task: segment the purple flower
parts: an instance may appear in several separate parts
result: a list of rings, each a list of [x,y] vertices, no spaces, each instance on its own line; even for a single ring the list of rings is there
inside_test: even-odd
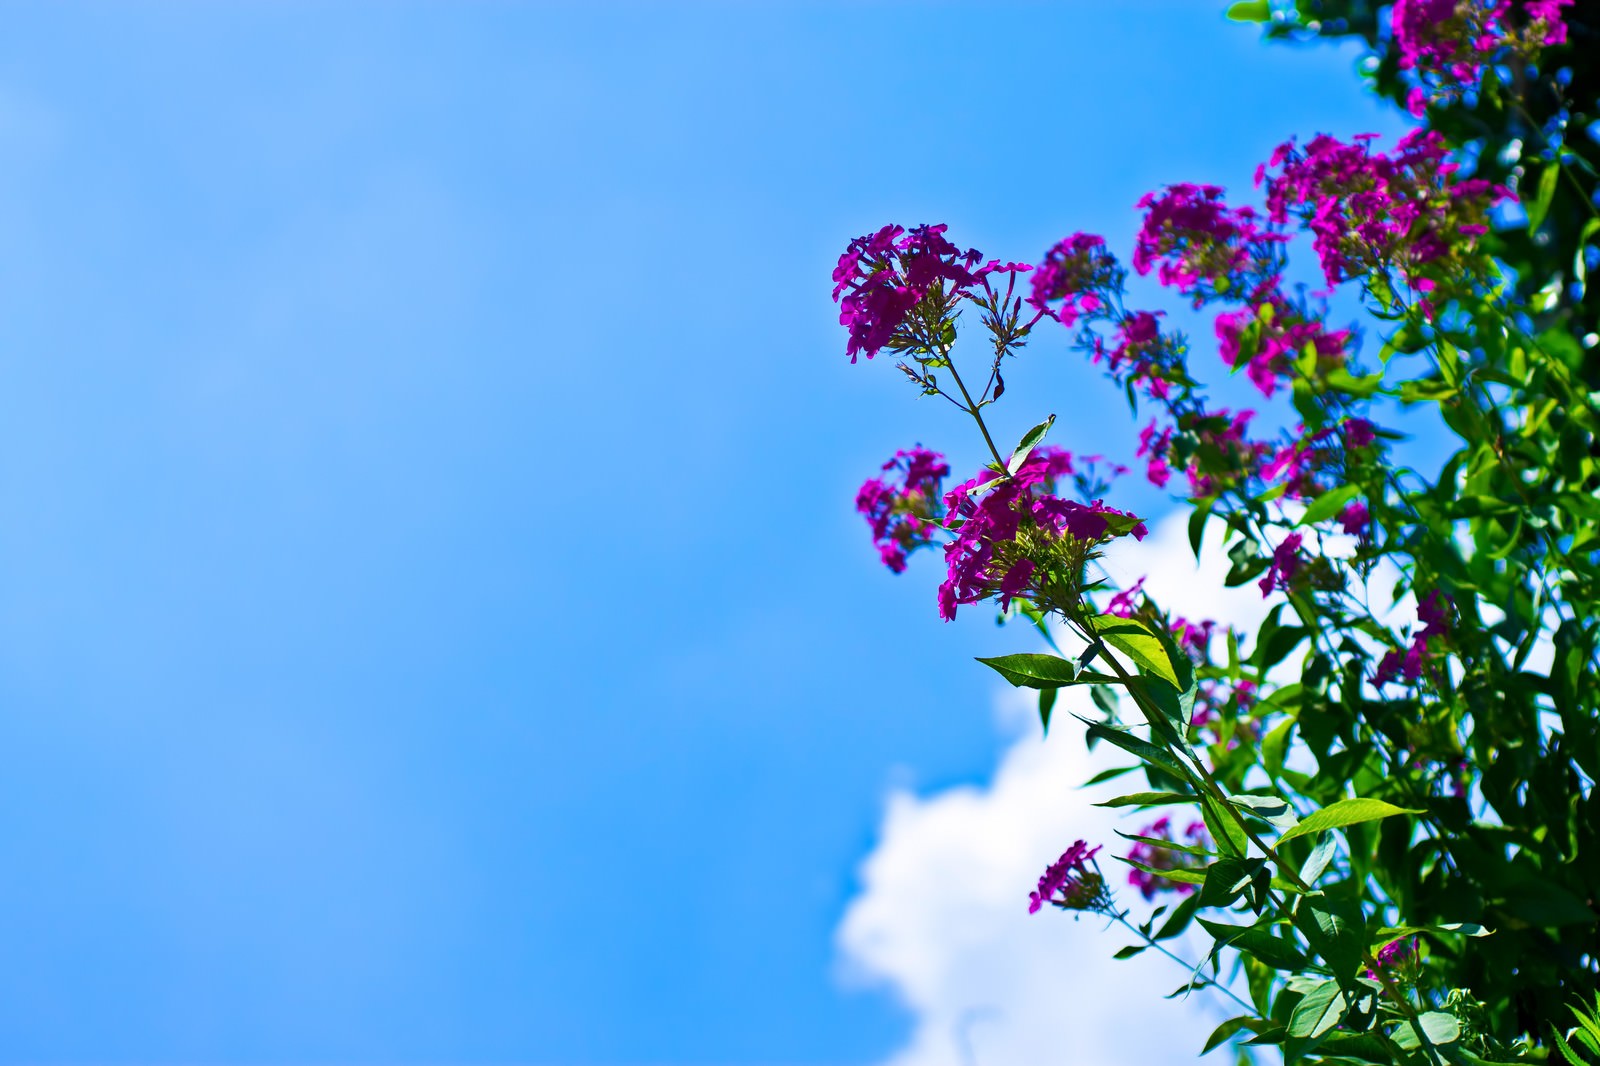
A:
[[[1027,302],[1039,312],[1055,319],[1070,329],[1081,315],[1092,314],[1104,305],[1102,294],[1116,283],[1117,261],[1105,249],[1105,240],[1099,236],[1080,232],[1068,236],[1049,249],[1043,261],[1033,272],[1031,279],[1032,292]]]
[[[1106,613],[1115,616],[1127,618],[1132,617],[1136,612],[1134,603],[1135,597],[1141,593],[1146,577],[1141,576],[1132,586],[1113,595],[1108,605]]]
[[[1364,418],[1351,418],[1344,421],[1342,425],[1346,448],[1361,448],[1373,444],[1376,440],[1376,434],[1374,424]]]
[[[1054,863],[1050,864],[1039,879],[1037,890],[1029,894],[1029,914],[1037,913],[1047,902],[1065,909],[1099,909],[1108,902],[1104,889],[1104,882],[1097,868],[1090,868],[1093,858],[1101,848],[1090,849],[1084,840],[1078,840]]]
[[[959,294],[980,283],[988,270],[973,272],[982,255],[975,250],[961,251],[944,237],[945,225],[919,226],[908,233],[894,224],[851,242],[833,272],[833,298],[841,306],[840,323],[849,329],[847,352],[853,364],[860,353],[869,359],[896,338],[910,313],[937,287],[949,283]]]
[[[1300,551],[1303,536],[1297,532],[1286,537],[1274,551],[1268,572],[1258,584],[1264,597],[1268,596],[1274,588],[1287,589],[1294,578],[1304,567],[1305,560]]]
[[[949,475],[949,467],[940,453],[918,447],[900,451],[882,466],[884,471],[900,471],[899,484],[879,478],[868,479],[859,489],[855,502],[856,509],[867,520],[883,563],[896,573],[904,572],[908,553],[931,543],[934,532],[939,529],[942,480]]]
[[[1357,535],[1362,533],[1368,525],[1370,518],[1368,509],[1365,504],[1358,500],[1350,503],[1340,512],[1339,519],[1342,529],[1346,534]]]
[[[1349,330],[1327,332],[1321,319],[1309,318],[1275,290],[1242,310],[1217,315],[1214,326],[1223,362],[1236,367],[1241,359],[1243,342],[1248,334],[1253,349],[1246,366],[1246,376],[1269,399],[1290,374],[1298,356],[1309,348],[1316,352],[1318,370],[1327,371],[1343,365],[1353,336]]]
[[[1380,688],[1393,682],[1398,675],[1413,684],[1420,679],[1434,653],[1434,644],[1448,639],[1452,626],[1453,602],[1448,595],[1434,589],[1418,603],[1418,620],[1421,624],[1405,650],[1390,649],[1381,659],[1373,677],[1373,684]]]
[[[1169,891],[1182,895],[1193,892],[1197,886],[1188,882],[1175,880],[1162,875],[1161,871],[1199,868],[1205,863],[1197,857],[1137,840],[1130,850],[1128,858],[1158,872],[1153,872],[1135,867],[1129,873],[1129,884],[1137,888],[1146,900],[1151,900],[1158,891]],[[1164,816],[1139,831],[1138,836],[1174,842],[1170,817]],[[1203,823],[1193,822],[1187,828],[1184,835],[1190,844],[1205,847],[1210,843]]]
[[[1416,937],[1412,936],[1387,944],[1377,952],[1376,961],[1380,969],[1392,972],[1402,980],[1410,980],[1415,976],[1414,972],[1419,962],[1418,943]],[[1365,975],[1368,979],[1379,980],[1377,973],[1367,968]]]
[[[1136,206],[1146,212],[1132,259],[1134,269],[1143,276],[1155,269],[1161,283],[1193,296],[1197,307],[1207,299],[1230,293],[1245,298],[1276,280],[1276,248],[1285,238],[1258,225],[1256,214],[1249,208],[1229,208],[1223,201],[1223,189],[1210,185],[1179,184],[1167,187],[1161,194],[1146,194]]]
[[[1348,144],[1321,134],[1301,148],[1288,141],[1273,152],[1269,165],[1282,171],[1269,179],[1266,166],[1258,171],[1258,183],[1266,182],[1268,217],[1277,225],[1296,215],[1312,231],[1314,246],[1330,289],[1347,279],[1374,270],[1398,266],[1410,280],[1422,281],[1418,272],[1429,263],[1447,256],[1464,235],[1461,228],[1484,225],[1490,206],[1512,195],[1508,189],[1482,181],[1454,181],[1458,166],[1447,161],[1447,146],[1438,132],[1418,130],[1402,139],[1391,156],[1371,150],[1372,135],[1360,135]]]
[[[946,546],[947,577],[939,592],[940,615],[947,621],[954,618],[957,607],[998,595],[1006,606],[1028,586],[1039,563],[1035,559],[1027,569],[1018,570],[1020,550],[1015,543],[1024,525],[1057,538],[1071,537],[1078,542],[1096,543],[1128,533],[1141,540],[1148,531],[1136,516],[1108,507],[1098,500],[1086,505],[1052,495],[1058,479],[1072,472],[1072,456],[1064,450],[1046,447],[1035,450],[1012,476],[1003,478],[989,470],[945,493],[946,526],[957,534]]]

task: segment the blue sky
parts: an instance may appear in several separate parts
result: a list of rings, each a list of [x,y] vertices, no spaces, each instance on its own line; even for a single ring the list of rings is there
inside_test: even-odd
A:
[[[1170,180],[1245,186],[1256,161],[1287,134],[1400,128],[1359,92],[1350,51],[1269,49],[1206,3],[729,3],[705,4],[54,3],[10,6],[0,53],[0,1048],[7,1061],[269,1062],[870,1063],[897,1047],[910,1023],[891,995],[842,989],[831,941],[893,781],[927,790],[986,777],[1003,746],[986,711],[994,686],[968,659],[1024,641],[974,613],[946,627],[933,612],[934,559],[896,580],[879,568],[850,502],[855,486],[896,448],[921,440],[973,468],[980,455],[955,413],[916,400],[887,364],[847,364],[827,276],[844,242],[885,222],[947,221],[958,243],[1028,260],[1068,231],[1096,229],[1126,250],[1138,195]],[[1018,363],[996,421],[1005,438],[1054,411],[1059,444],[1127,457],[1128,416],[1061,343],[1041,341]],[[1157,514],[1162,498],[1130,482],[1121,503]]]

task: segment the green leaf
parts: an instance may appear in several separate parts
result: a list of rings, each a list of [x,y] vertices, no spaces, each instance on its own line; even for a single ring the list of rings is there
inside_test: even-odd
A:
[[[1303,897],[1294,917],[1294,924],[1306,937],[1311,947],[1339,973],[1349,975],[1360,965],[1364,950],[1364,917],[1358,902],[1322,895]]]
[[[1074,661],[1058,656],[1039,653],[1025,653],[988,658],[979,657],[977,661],[991,667],[1014,686],[1039,689],[1056,688],[1081,682],[1081,672]]]
[[[1199,898],[1201,907],[1225,907],[1248,889],[1257,870],[1263,868],[1263,860],[1229,857],[1218,860],[1205,869]]]
[[[1354,484],[1345,484],[1332,489],[1320,495],[1308,505],[1296,525],[1301,526],[1313,525],[1333,518],[1361,493],[1361,487]]]
[[[1216,853],[1208,849],[1194,845],[1179,844],[1169,839],[1125,833],[1120,830],[1114,830],[1117,835],[1126,839],[1146,844],[1154,848],[1186,854],[1205,859],[1216,859]]]
[[[1230,21],[1251,23],[1263,23],[1271,20],[1271,8],[1268,0],[1239,0],[1227,8],[1226,16]]]
[[[1321,877],[1336,854],[1337,838],[1330,835],[1323,838],[1319,841],[1299,873],[1301,880],[1310,885],[1314,885],[1317,879]]]
[[[1380,819],[1399,814],[1421,814],[1423,810],[1402,808],[1381,800],[1366,798],[1340,800],[1308,816],[1280,838],[1280,843],[1302,836],[1318,833],[1328,829],[1338,828]]]
[[[1420,1014],[1421,1029],[1430,1044],[1442,1046],[1456,1042],[1460,1035],[1459,1023],[1453,1015],[1438,1010]],[[1409,1050],[1421,1047],[1421,1042],[1415,1029],[1410,1021],[1405,1021],[1391,1036],[1399,1047]]]
[[[1552,1031],[1556,1044],[1562,1055],[1572,1066],[1591,1066],[1572,1049],[1560,1032],[1552,1027]]]
[[[1277,828],[1283,830],[1292,829],[1298,822],[1298,816],[1285,800],[1275,796],[1236,795],[1229,798],[1229,802],[1246,810]]]
[[[1116,959],[1121,960],[1133,957],[1146,950],[1148,945],[1130,945],[1119,950],[1112,956]]]
[[[1203,884],[1206,876],[1199,871],[1180,867],[1176,867],[1169,869],[1158,869],[1127,857],[1117,856],[1118,860],[1147,873],[1174,881],[1192,884]]]
[[[1438,925],[1420,926],[1405,925],[1381,928],[1372,936],[1371,949],[1376,951],[1389,944],[1415,934],[1427,934],[1436,936],[1441,933],[1449,933],[1470,937],[1483,937],[1491,935],[1493,931],[1475,923],[1447,923]]]
[[[1528,219],[1527,230],[1531,234],[1537,231],[1543,223],[1551,206],[1559,177],[1560,165],[1558,161],[1550,161],[1545,166],[1540,175],[1536,198],[1526,206]]]
[[[1287,1025],[1288,1034],[1293,1038],[1316,1039],[1334,1028],[1345,1014],[1346,1001],[1336,981],[1328,980],[1304,995],[1292,1012]]]
[[[1296,945],[1272,934],[1266,929],[1259,926],[1238,926],[1197,918],[1199,922],[1219,943],[1245,951],[1274,969],[1294,971],[1304,969],[1310,962]]]
[[[1180,803],[1193,803],[1199,798],[1191,794],[1168,792],[1148,791],[1130,794],[1094,804],[1101,807],[1152,806]]]
[[[1135,766],[1109,768],[1098,772],[1085,783],[1083,787],[1087,787],[1107,781],[1134,771],[1141,767]]]
[[[1231,813],[1225,810],[1209,795],[1202,795],[1201,800],[1201,811],[1203,820],[1212,838],[1225,853],[1238,857],[1246,854],[1248,839],[1243,829]]]
[[[1026,461],[1034,448],[1042,442],[1056,418],[1053,413],[1044,421],[1035,426],[1022,436],[1007,465],[1007,472],[1014,475]]]
[[[1212,510],[1213,505],[1210,501],[1195,505],[1190,515],[1187,524],[1188,539],[1197,560],[1199,558],[1206,525]]]
[[[1202,1056],[1214,1049],[1243,1029],[1247,1029],[1257,1033],[1268,1024],[1253,1016],[1247,1015],[1233,1018],[1225,1021],[1215,1029],[1206,1042],[1201,1052]]]
[[[1059,691],[1057,687],[1049,687],[1039,689],[1039,713],[1043,731],[1047,736],[1051,714]]]
[[[1180,675],[1162,641],[1139,621],[1103,614],[1094,620],[1096,635],[1106,643],[1128,655],[1142,670],[1170,684],[1180,692],[1187,687],[1180,679]]]
[[[1135,755],[1147,763],[1163,767],[1185,777],[1182,765],[1175,756],[1168,751],[1136,736],[1126,730],[1080,719],[1086,723],[1089,741],[1105,740]]]

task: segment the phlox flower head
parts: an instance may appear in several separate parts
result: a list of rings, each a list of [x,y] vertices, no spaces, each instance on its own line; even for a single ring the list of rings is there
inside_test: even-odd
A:
[[[988,270],[1003,269],[997,262],[986,268],[976,268],[982,257],[976,249],[960,250],[945,237],[946,225],[922,225],[908,232],[896,225],[887,225],[875,233],[852,240],[833,271],[833,298],[841,307],[840,323],[848,328],[847,353],[853,363],[861,353],[870,359],[879,351],[896,343],[916,343],[904,331],[911,314],[932,294],[944,295],[948,304],[982,282]]]
[[[1335,432],[1330,426],[1312,433],[1302,426],[1290,442],[1277,449],[1261,468],[1260,475],[1265,481],[1283,481],[1285,496],[1292,499],[1309,499],[1330,488],[1330,471],[1336,468],[1339,461],[1338,449],[1332,446]]]
[[[1265,183],[1268,217],[1278,225],[1295,216],[1313,233],[1313,245],[1330,289],[1348,279],[1374,271],[1398,270],[1409,283],[1426,282],[1425,267],[1447,277],[1475,263],[1477,237],[1487,230],[1488,209],[1512,195],[1508,189],[1479,179],[1457,180],[1458,165],[1448,161],[1444,139],[1437,131],[1417,130],[1401,139],[1392,155],[1371,150],[1372,135],[1357,136],[1349,144],[1327,135],[1316,136],[1301,149],[1292,141],[1280,145],[1257,173],[1257,184]]]
[[[1152,421],[1140,431],[1136,457],[1146,459],[1146,472],[1148,480],[1157,487],[1164,488],[1171,479],[1171,468],[1167,460],[1173,434],[1173,428],[1169,426],[1158,430],[1156,421]]]
[[[1119,591],[1112,596],[1107,607],[1106,613],[1115,616],[1125,618],[1132,618],[1137,612],[1136,600],[1142,592],[1146,576],[1141,576],[1133,585],[1126,589]]]
[[[1450,597],[1439,590],[1434,588],[1418,604],[1418,626],[1405,650],[1391,649],[1382,656],[1373,676],[1374,685],[1381,688],[1403,677],[1407,684],[1414,684],[1419,681],[1440,645],[1448,641],[1453,625],[1454,604]]]
[[[1151,900],[1159,892],[1170,892],[1180,895],[1187,895],[1196,889],[1196,885],[1164,876],[1163,871],[1195,869],[1206,865],[1202,858],[1142,841],[1135,841],[1127,858],[1149,869],[1134,867],[1129,874],[1129,884],[1137,888],[1146,900]],[[1176,843],[1169,817],[1164,816],[1139,831],[1136,835]],[[1208,847],[1210,842],[1202,822],[1193,822],[1185,829],[1184,838],[1193,846]]]
[[[1148,532],[1139,518],[1096,501],[1086,504],[1054,495],[1058,481],[1072,472],[1071,455],[1057,448],[1036,448],[1012,476],[1002,477],[990,469],[946,492],[947,526],[956,536],[946,547],[947,576],[937,594],[941,617],[952,621],[959,606],[998,596],[1003,610],[1017,595],[1032,598],[1049,581],[1076,574],[1095,549],[1109,539],[1130,534],[1140,540]]]
[[[1184,380],[1182,354],[1173,338],[1161,332],[1159,320],[1165,312],[1135,311],[1117,318],[1110,342],[1098,334],[1092,335],[1092,363],[1105,362],[1111,378],[1119,383],[1132,382],[1153,399],[1166,400],[1174,381]]]
[[[1264,298],[1237,311],[1219,314],[1213,323],[1224,363],[1237,368],[1244,361],[1247,378],[1269,399],[1290,375],[1299,356],[1308,349],[1316,353],[1315,372],[1322,373],[1343,366],[1353,337],[1350,330],[1327,330],[1322,319],[1308,315],[1274,290]]]
[[[1296,577],[1305,569],[1307,561],[1301,550],[1303,538],[1301,533],[1291,533],[1275,548],[1267,572],[1258,583],[1264,597],[1269,596],[1274,589],[1288,589]]]
[[[1391,977],[1410,982],[1416,978],[1420,960],[1418,941],[1414,935],[1390,943],[1379,949],[1376,955],[1377,966]],[[1373,969],[1367,969],[1363,975],[1372,980],[1379,980],[1378,974]]]
[[[1176,642],[1194,659],[1202,662],[1206,660],[1211,639],[1217,629],[1217,623],[1213,620],[1192,621],[1179,616],[1171,623],[1171,629]]]
[[[1105,306],[1104,293],[1120,285],[1118,261],[1107,251],[1103,237],[1079,232],[1066,237],[1048,250],[1043,261],[1032,271],[1029,304],[1042,314],[1055,319],[1070,328],[1083,316],[1094,313]]]
[[[895,573],[904,572],[908,555],[918,548],[931,544],[935,533],[940,529],[942,483],[951,471],[942,454],[918,447],[900,451],[883,465],[883,471],[891,476],[871,478],[863,484],[856,497],[855,506],[871,528],[874,543],[884,564]]]
[[[1179,428],[1195,440],[1195,447],[1185,469],[1189,482],[1191,497],[1202,498],[1210,496],[1228,486],[1259,476],[1261,463],[1274,452],[1268,443],[1249,440],[1246,432],[1255,412],[1247,409],[1234,414],[1224,407],[1213,411],[1189,412],[1180,417]]]
[[[1364,533],[1370,521],[1370,514],[1368,508],[1363,502],[1356,500],[1348,504],[1339,514],[1339,522],[1344,533],[1351,535],[1360,535]]]
[[[1567,31],[1561,9],[1571,5],[1572,0],[1524,0],[1516,6],[1511,0],[1396,0],[1392,8],[1390,30],[1401,70],[1411,85],[1405,106],[1415,117],[1423,117],[1429,104],[1450,105],[1478,91],[1489,68],[1516,55],[1533,62],[1542,48],[1566,43]],[[1521,20],[1511,19],[1514,6],[1521,7]]]
[[[1155,270],[1161,283],[1193,296],[1196,305],[1230,293],[1242,298],[1271,282],[1276,273],[1276,247],[1284,238],[1259,224],[1255,212],[1248,207],[1230,208],[1225,203],[1220,186],[1179,184],[1167,187],[1161,194],[1149,193],[1136,204],[1145,214],[1132,259],[1133,268],[1142,276]]]
[[[1093,860],[1101,847],[1089,848],[1084,840],[1078,840],[1055,862],[1049,865],[1039,879],[1037,889],[1029,894],[1029,914],[1035,914],[1047,904],[1070,910],[1105,910],[1110,902],[1104,880]]]

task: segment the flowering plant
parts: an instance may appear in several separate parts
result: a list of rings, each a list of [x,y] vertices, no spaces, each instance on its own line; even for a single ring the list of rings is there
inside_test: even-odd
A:
[[[1143,785],[1107,805],[1160,814],[1130,838],[1128,882],[1146,898],[1168,900],[1141,924],[1120,908],[1096,847],[1079,840],[1045,870],[1027,906],[1097,913],[1126,925],[1141,941],[1118,955],[1160,950],[1194,926],[1211,942],[1183,989],[1210,989],[1241,1008],[1206,1044],[1278,1048],[1286,1061],[1404,1063],[1583,1062],[1586,1005],[1600,970],[1600,534],[1600,365],[1583,325],[1586,270],[1558,280],[1558,298],[1530,299],[1521,241],[1549,230],[1549,195],[1518,196],[1522,176],[1476,172],[1472,145],[1430,123],[1385,150],[1375,138],[1286,140],[1254,174],[1261,206],[1233,203],[1222,187],[1176,184],[1148,194],[1130,265],[1211,317],[1220,362],[1295,417],[1291,433],[1261,434],[1253,412],[1214,405],[1188,340],[1165,325],[1163,310],[1128,307],[1127,271],[1101,237],[1078,232],[1054,244],[1037,265],[993,260],[951,243],[944,226],[886,227],[850,243],[833,277],[851,360],[892,352],[908,381],[970,415],[991,461],[953,488],[944,456],[921,447],[896,454],[856,497],[884,563],[899,573],[914,550],[942,547],[946,575],[934,598],[941,617],[992,599],[1004,617],[1027,617],[1056,650],[981,659],[1014,686],[1035,690],[1047,729],[1061,688],[1088,687],[1099,716],[1083,718],[1088,739],[1126,752]],[[1118,589],[1097,562],[1111,541],[1146,535],[1140,518],[1105,502],[1124,467],[1047,444],[1051,415],[1002,453],[984,415],[1005,394],[1005,364],[1036,337],[1065,339],[1121,390],[1142,426],[1131,454],[1152,484],[1181,492],[1195,554],[1210,534],[1226,544],[1229,586],[1252,584],[1273,607],[1254,634],[1170,615],[1138,582]],[[1500,63],[1519,62],[1522,80],[1571,84],[1571,44],[1593,34],[1557,0],[1398,0],[1378,46],[1403,75],[1401,96],[1413,114],[1432,116],[1501,98]],[[1373,363],[1359,354],[1356,329],[1330,324],[1326,304],[1284,282],[1296,240],[1308,242],[1326,289],[1355,293],[1383,339]],[[1434,411],[1457,445],[1435,476],[1406,466],[1397,420],[1407,411]],[[1599,258],[1593,172],[1555,150],[1543,168],[1588,189],[1590,220],[1564,239],[1582,265]],[[970,303],[987,338],[980,362],[956,352],[961,314]],[[1305,13],[1247,2],[1232,13],[1280,25]],[[1372,605],[1387,591],[1403,623]]]

